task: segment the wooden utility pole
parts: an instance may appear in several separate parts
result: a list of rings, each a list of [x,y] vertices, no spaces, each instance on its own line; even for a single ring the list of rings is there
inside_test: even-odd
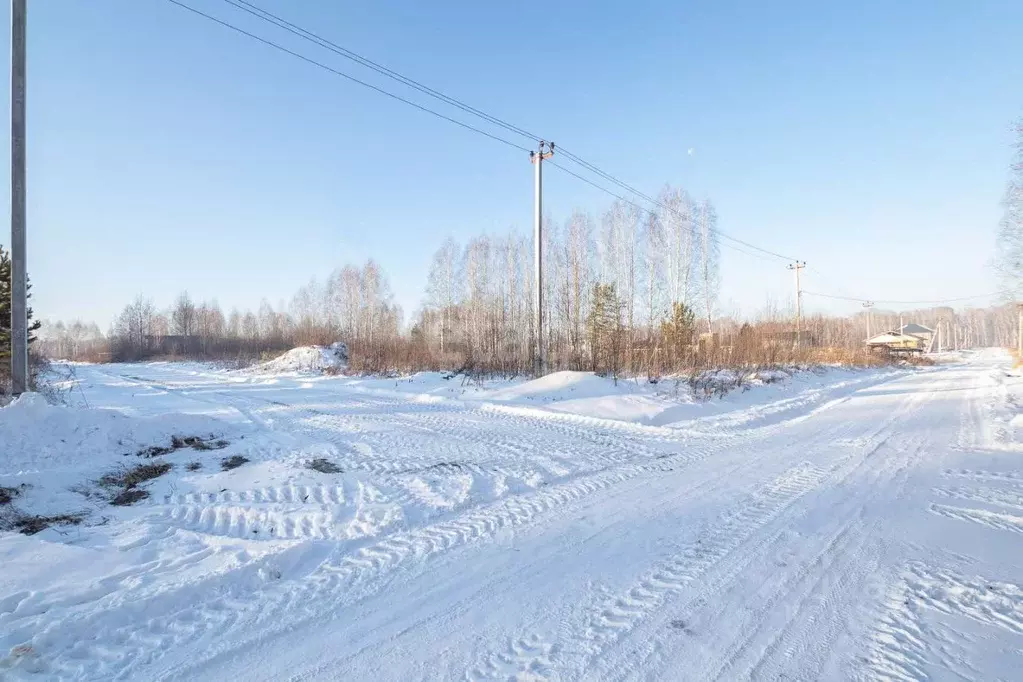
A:
[[[542,212],[542,169],[543,161],[553,156],[555,144],[540,140],[538,152],[530,151],[530,160],[535,166],[534,213],[534,341],[534,369],[536,376],[542,376],[546,368],[543,328],[543,293],[542,270],[543,257]]]
[[[13,394],[18,395],[28,390],[28,344],[26,250],[26,10],[26,0],[11,0],[11,270],[11,292],[12,296],[11,315],[11,368]]]
[[[787,269],[794,270],[795,274],[796,296],[796,332],[795,347],[798,348],[801,344],[801,320],[802,316],[801,305],[801,296],[802,294],[800,280],[800,271],[806,267],[806,261],[797,261],[789,265]]]

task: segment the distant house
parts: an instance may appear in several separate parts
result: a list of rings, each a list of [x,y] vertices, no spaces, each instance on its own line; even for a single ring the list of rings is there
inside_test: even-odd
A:
[[[934,330],[922,325],[914,323],[902,325],[899,331],[903,334],[913,335],[919,337],[925,341],[925,348],[929,348],[933,339],[935,334]]]
[[[893,352],[904,352],[909,353],[922,352],[928,348],[929,341],[920,336],[915,335],[898,331],[889,331],[870,338],[866,342],[867,348],[874,349],[887,350]]]

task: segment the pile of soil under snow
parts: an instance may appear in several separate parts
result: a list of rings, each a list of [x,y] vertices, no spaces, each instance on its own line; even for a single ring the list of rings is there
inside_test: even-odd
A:
[[[261,374],[313,373],[319,373],[344,369],[348,363],[348,350],[346,344],[342,342],[336,342],[328,346],[304,346],[295,348],[272,360],[249,368],[249,372]]]

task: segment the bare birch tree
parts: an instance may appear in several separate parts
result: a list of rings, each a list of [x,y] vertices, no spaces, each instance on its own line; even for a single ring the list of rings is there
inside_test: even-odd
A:
[[[592,235],[593,229],[592,221],[589,215],[577,210],[573,214],[568,221],[565,234],[564,255],[565,278],[563,282],[564,290],[564,306],[572,366],[582,366],[585,335],[584,326],[588,310],[587,305],[591,286],[593,245]]]
[[[1004,212],[1000,223],[997,244],[996,267],[1008,296],[1017,301],[1023,298],[1023,118],[1015,124],[1014,158],[1010,168],[1010,174],[1003,202]]]
[[[430,305],[437,311],[440,322],[439,331],[440,350],[442,354],[446,352],[446,344],[451,330],[449,317],[460,299],[461,280],[458,276],[458,255],[459,249],[454,239],[448,237],[434,255],[429,273],[427,291]]]
[[[658,219],[662,226],[664,238],[667,276],[671,303],[683,303],[688,307],[692,307],[693,276],[695,249],[695,236],[693,203],[689,195],[685,190],[665,187],[659,198],[661,206],[658,210]]]
[[[713,333],[713,321],[720,285],[720,242],[717,230],[717,215],[713,206],[707,199],[699,203],[697,220],[699,230],[702,289],[702,296],[705,304],[707,327],[709,333]]]
[[[186,337],[191,337],[195,333],[196,311],[196,307],[186,290],[177,299],[171,312],[171,320],[175,334]]]

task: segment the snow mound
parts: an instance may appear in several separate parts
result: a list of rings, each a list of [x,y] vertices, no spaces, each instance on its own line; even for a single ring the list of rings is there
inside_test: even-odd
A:
[[[336,342],[328,346],[303,346],[292,349],[275,359],[252,367],[248,371],[252,373],[265,374],[317,373],[322,373],[327,371],[344,369],[348,363],[348,348],[344,342]]]
[[[212,417],[201,415],[172,414],[143,418],[133,418],[115,410],[103,409],[79,409],[50,404],[38,393],[25,393],[0,410],[0,475],[14,474],[23,471],[39,471],[72,468],[86,468],[118,461],[123,454],[135,451],[140,447],[169,440],[172,435],[222,433],[223,423]]]
[[[611,394],[628,394],[637,392],[633,383],[621,380],[616,386],[613,381],[590,372],[576,371],[559,371],[510,387],[496,390],[486,394],[485,399],[500,401],[537,400],[561,400],[571,398],[605,397]]]
[[[656,387],[644,380],[622,379],[618,381],[589,372],[577,371],[560,371],[521,384],[488,392],[481,396],[482,400],[521,405],[541,405],[546,409],[573,414],[579,416],[630,422],[645,423],[674,403],[655,394]]]

